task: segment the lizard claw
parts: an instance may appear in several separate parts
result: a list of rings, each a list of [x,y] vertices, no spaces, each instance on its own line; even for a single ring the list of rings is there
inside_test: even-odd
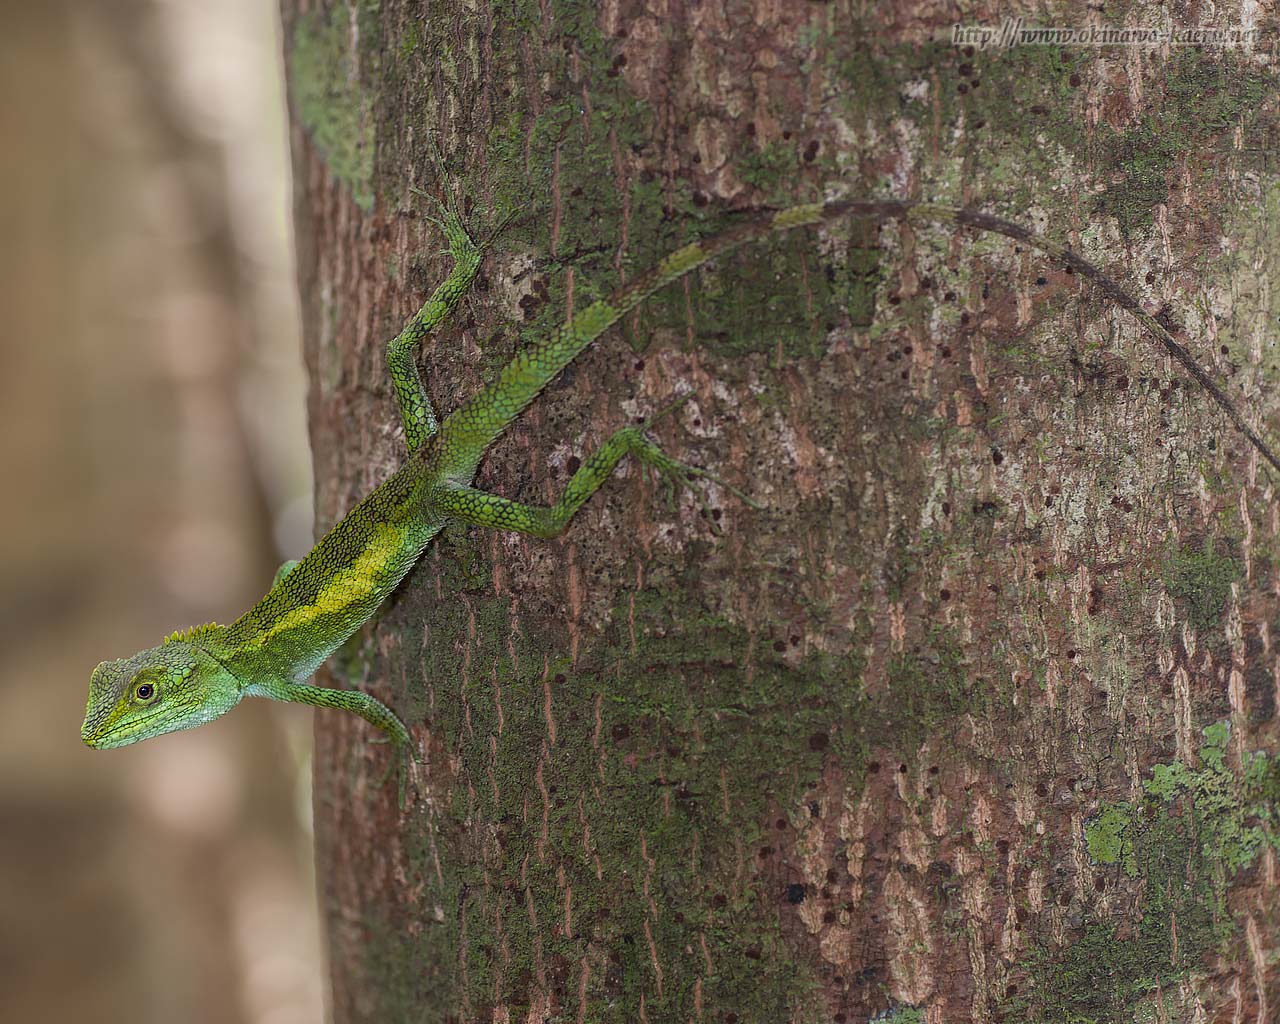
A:
[[[412,742],[402,742],[385,735],[380,735],[369,740],[374,745],[392,744],[392,755],[378,782],[379,788],[384,787],[395,775],[397,782],[397,801],[399,809],[403,812],[408,810],[410,792],[416,794],[421,792],[421,760]]]

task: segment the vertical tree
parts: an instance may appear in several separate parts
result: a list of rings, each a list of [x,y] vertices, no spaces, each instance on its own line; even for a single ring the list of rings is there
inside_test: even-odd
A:
[[[399,707],[429,753],[425,791],[406,815],[378,782],[388,755],[358,718],[317,716],[316,833],[339,1021],[863,1021],[1264,1020],[1277,1010],[1274,822],[1277,580],[1274,484],[1214,406],[1113,304],[1066,268],[1004,238],[851,223],[783,237],[729,257],[651,300],[552,386],[481,467],[481,486],[532,502],[555,497],[586,450],[685,391],[695,396],[661,431],[666,447],[750,492],[761,512],[714,488],[709,517],[685,496],[673,510],[632,466],[587,505],[562,540],[547,542],[451,528],[334,671]],[[319,522],[326,527],[402,458],[383,346],[447,270],[416,187],[441,193],[428,137],[435,133],[479,234],[515,211],[461,317],[421,357],[432,395],[447,412],[531,339],[681,244],[733,222],[735,211],[839,195],[896,195],[974,206],[1027,223],[1106,265],[1171,326],[1259,426],[1275,415],[1274,300],[1276,79],[1263,49],[952,46],[950,16],[838,5],[285,2]]]

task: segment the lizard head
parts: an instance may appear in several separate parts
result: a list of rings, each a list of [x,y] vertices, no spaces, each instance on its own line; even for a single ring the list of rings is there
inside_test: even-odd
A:
[[[81,739],[91,748],[102,749],[124,746],[148,738],[201,725],[229,711],[241,698],[241,684],[220,662],[190,642],[175,636],[161,645],[125,659],[100,663],[92,674]]]

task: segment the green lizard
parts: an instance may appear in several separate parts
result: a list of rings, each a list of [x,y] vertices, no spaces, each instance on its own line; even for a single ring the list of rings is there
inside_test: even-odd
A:
[[[660,472],[670,484],[694,487],[710,474],[672,459],[640,427],[626,427],[613,434],[574,474],[557,504],[544,507],[523,504],[471,487],[480,460],[498,437],[547,384],[611,325],[657,290],[732,249],[769,234],[846,217],[943,223],[999,233],[1029,246],[1088,278],[1139,321],[1145,330],[1197,380],[1271,465],[1280,471],[1280,462],[1186,349],[1114,281],[1076,253],[1008,221],[975,211],[907,201],[845,200],[803,205],[752,217],[723,232],[677,250],[603,300],[589,305],[546,339],[526,347],[481,391],[439,423],[414,361],[422,341],[449,316],[476,277],[485,246],[475,244],[456,214],[443,208],[440,220],[454,263],[451,273],[388,347],[387,362],[401,414],[409,457],[405,464],[347,513],[300,562],[283,565],[267,595],[231,625],[206,624],[173,634],[160,645],[126,659],[100,663],[92,674],[81,738],[92,748],[110,748],[210,722],[250,695],[353,711],[383,731],[413,762],[412,739],[404,723],[382,703],[366,693],[314,686],[305,680],[376,611],[447,523],[460,522],[546,538],[557,536],[627,454]]]

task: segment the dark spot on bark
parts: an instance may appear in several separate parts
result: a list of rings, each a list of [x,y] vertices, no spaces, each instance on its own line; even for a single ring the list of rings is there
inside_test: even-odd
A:
[[[997,466],[1001,465],[1004,460],[1004,457],[1001,451],[993,448],[991,452],[992,463]]]
[[[868,774],[877,774],[880,770],[881,766],[878,761],[872,761],[867,763],[867,770]]]
[[[809,738],[808,743],[810,749],[815,752],[826,750],[829,745],[829,736],[825,733],[813,733]]]
[[[611,732],[611,736],[615,742],[619,742],[629,737],[631,731],[629,726],[625,724],[617,724],[612,727]]]
[[[1103,605],[1102,595],[1102,591],[1099,586],[1095,585],[1090,590],[1086,610],[1089,615],[1096,615],[1101,609]]]
[[[1270,670],[1259,661],[1255,661],[1246,671],[1245,678],[1250,720],[1254,722],[1268,721],[1276,715],[1276,705],[1273,679]]]
[[[798,905],[804,901],[806,897],[806,889],[804,885],[799,883],[792,883],[787,886],[786,893],[786,898],[788,902],[794,905]]]
[[[942,588],[939,593],[939,596],[942,601],[946,601],[950,599],[951,595],[950,590],[946,588]]]

